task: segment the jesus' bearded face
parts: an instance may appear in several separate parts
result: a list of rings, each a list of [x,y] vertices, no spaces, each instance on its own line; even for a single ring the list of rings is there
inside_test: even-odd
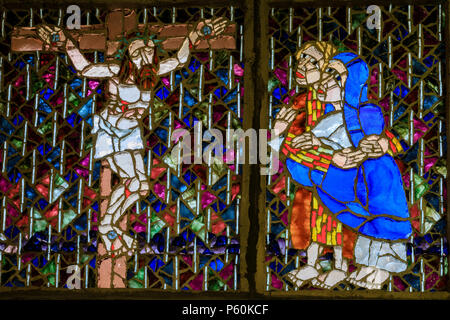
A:
[[[150,39],[146,44],[143,40],[139,39],[134,41],[129,45],[128,49],[128,53],[132,62],[134,63],[137,69],[141,69],[143,66],[147,66],[152,64],[154,54],[155,54],[154,48],[154,44]]]

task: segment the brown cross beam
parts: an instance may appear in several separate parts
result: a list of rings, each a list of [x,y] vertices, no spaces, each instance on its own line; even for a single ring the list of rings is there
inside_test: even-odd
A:
[[[137,17],[135,11],[128,13],[116,10],[109,13],[104,24],[84,25],[78,30],[68,30],[73,39],[77,41],[79,50],[94,50],[106,52],[106,56],[112,56],[117,50],[120,44],[119,40],[126,33],[130,33],[134,31],[145,31],[146,24],[137,24]],[[180,48],[185,38],[195,25],[191,24],[175,24],[165,25],[147,24],[148,33],[156,36],[156,39],[164,39],[161,46],[165,50],[176,50]],[[16,52],[53,51],[60,51],[59,48],[43,44],[42,40],[37,36],[36,27],[15,27],[12,34],[11,41],[11,51]],[[236,41],[235,37],[236,29],[236,24],[230,24],[221,35],[207,40],[205,39],[201,40],[194,48],[199,50],[204,49],[236,49]]]
[[[116,9],[108,13],[105,24],[84,25],[78,30],[66,30],[77,43],[80,50],[93,51],[104,51],[109,58],[115,54],[120,45],[119,38],[134,31],[144,31],[146,26],[137,22],[137,16],[135,10],[123,9]],[[100,241],[98,247],[97,288],[126,288],[127,260],[126,256],[113,257],[107,256],[103,245]],[[167,50],[176,50],[180,48],[185,38],[195,25],[191,24],[169,24],[165,25],[147,24],[149,34],[156,35],[156,39],[162,40],[162,49]],[[39,38],[36,31],[36,27],[20,27],[14,28],[11,40],[11,51],[16,52],[55,51],[61,51],[59,47],[46,45]],[[223,34],[207,40],[202,40],[192,49],[211,49],[216,50],[225,49],[236,50],[236,24],[232,23],[226,28]],[[107,161],[102,161],[102,167],[100,177],[100,194],[101,200],[100,213],[101,217],[105,214],[112,189],[111,183],[112,173]],[[127,230],[128,218],[126,214],[120,224],[122,230]]]

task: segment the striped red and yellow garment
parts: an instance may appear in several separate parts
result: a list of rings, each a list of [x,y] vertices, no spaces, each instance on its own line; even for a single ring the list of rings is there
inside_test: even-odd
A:
[[[306,249],[311,241],[328,246],[343,245],[344,236],[342,224],[333,217],[319,202],[309,191],[299,188],[296,193],[291,214],[291,221],[290,228],[292,240],[294,247],[298,249]],[[319,100],[318,102],[315,90],[310,90],[307,94],[299,95],[294,99],[293,108],[301,111],[291,126],[282,147],[281,151],[286,157],[311,168],[326,172],[330,164],[332,156],[332,151],[321,147],[315,147],[310,150],[302,150],[292,147],[292,139],[306,131],[310,131],[319,120],[324,113],[324,106]],[[343,254],[350,259],[353,255],[353,245]],[[306,223],[305,219],[310,220]]]

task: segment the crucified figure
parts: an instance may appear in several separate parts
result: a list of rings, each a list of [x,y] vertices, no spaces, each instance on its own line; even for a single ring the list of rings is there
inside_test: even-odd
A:
[[[92,133],[97,134],[95,145],[94,159],[106,159],[114,173],[120,177],[120,183],[116,185],[110,196],[106,213],[100,220],[99,227],[99,232],[108,254],[114,257],[120,255],[132,255],[137,248],[137,242],[133,238],[120,228],[119,224],[127,210],[142,197],[149,194],[149,179],[145,172],[143,158],[144,148],[141,120],[153,105],[152,92],[160,77],[184,66],[188,61],[191,48],[199,43],[202,39],[219,35],[224,31],[229,22],[224,18],[217,19],[200,21],[184,40],[176,55],[170,58],[160,61],[157,56],[154,42],[146,36],[129,35],[125,42],[121,61],[110,61],[102,63],[92,63],[88,61],[65,31],[58,27],[43,25],[38,28],[38,34],[45,44],[57,45],[66,52],[78,74],[83,77],[99,79],[108,79],[106,89],[107,97],[106,108],[99,114],[94,116],[93,129]]]

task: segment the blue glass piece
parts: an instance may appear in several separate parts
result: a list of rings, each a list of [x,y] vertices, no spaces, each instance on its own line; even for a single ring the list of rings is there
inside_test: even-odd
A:
[[[25,191],[26,189],[25,194],[26,198],[31,199],[29,200],[34,200],[34,199],[37,195],[37,194],[34,190],[34,189],[27,185]]]
[[[218,207],[216,202],[210,205],[217,214],[218,211]]]
[[[97,211],[98,213],[99,209],[98,202],[96,202],[98,201],[94,202],[92,206],[91,206],[93,210]]]
[[[190,127],[194,126],[193,125],[193,124],[192,122],[192,126],[191,125],[190,117],[192,116],[188,115],[183,119],[183,122],[189,127]]]
[[[167,141],[168,134],[166,130],[162,128],[158,128],[155,130],[154,131],[162,141]]]
[[[153,149],[153,150],[158,156],[162,156],[167,150],[168,149],[164,144],[160,143],[158,143]]]
[[[227,201],[225,200],[226,198],[226,191],[223,191],[219,193],[218,196],[222,201]],[[221,208],[220,210],[222,210]]]
[[[43,96],[45,100],[49,100],[52,95],[53,95],[54,91],[52,89],[48,88],[45,88],[41,90],[39,94]]]
[[[235,203],[233,203],[226,211],[221,214],[221,218],[225,221],[230,221],[234,224],[235,224],[235,220],[234,222],[236,212]]]
[[[11,135],[14,131],[14,127],[4,118],[1,115],[0,118],[0,130],[7,134],[7,135]]]
[[[16,126],[20,125],[22,123],[23,119],[24,118],[20,115],[17,115],[13,120],[13,124]]]
[[[213,190],[216,191],[220,190],[221,189],[226,186],[227,182],[228,181],[227,176],[224,176],[216,182],[212,187]]]
[[[423,119],[423,120],[427,122],[433,118],[435,116],[433,112],[430,112],[424,116]]]
[[[35,205],[38,210],[42,210],[48,206],[46,205],[50,204],[44,199],[40,199]]]
[[[427,70],[428,69],[417,60],[413,58],[412,57],[412,62],[413,72],[415,75],[419,75],[419,76],[424,74]]]
[[[235,100],[237,96],[237,88],[234,88],[233,90],[229,92],[229,94],[222,100],[226,103],[228,103]]]
[[[180,75],[180,71],[177,71],[175,74],[175,86],[178,86],[180,82],[181,82],[183,78],[181,74]]]
[[[152,204],[153,209],[157,212],[159,212],[165,209],[166,208],[166,204],[160,203],[162,202],[158,199],[154,204]]]
[[[75,229],[81,231],[86,230],[87,226],[87,216],[85,213],[83,214],[73,222],[73,227],[74,225]]]
[[[187,105],[191,107],[198,103],[197,99],[194,98],[187,89],[184,89],[183,100]]]
[[[8,238],[12,240],[18,235],[20,231],[16,226],[12,225],[13,226],[10,226],[5,230],[4,235]]]
[[[239,245],[237,244],[230,244],[232,245],[228,245],[227,248],[228,253],[233,254],[239,254],[240,250],[239,249]]]
[[[228,70],[224,68],[223,68],[216,71],[216,74],[225,85],[228,85]]]
[[[183,192],[187,189],[187,186],[182,183],[176,176],[177,175],[171,175],[171,181],[172,187],[177,189]]]
[[[224,265],[222,261],[219,260],[221,259],[215,259],[217,260],[213,260],[210,262],[210,266],[214,271],[218,272],[222,269]]]
[[[278,235],[286,230],[286,227],[281,223],[272,223],[271,226],[271,232],[277,235]]]
[[[183,175],[185,182],[189,185],[191,185],[197,178],[198,177],[189,170]]]
[[[93,100],[91,97],[82,108],[78,110],[78,115],[82,117],[82,118],[86,118],[88,116],[92,114],[92,106]]]
[[[70,82],[69,83],[70,87],[74,90],[82,85],[82,80],[79,78],[75,78]]]
[[[68,241],[69,241],[78,234],[73,230],[71,226],[70,225],[65,229],[67,230],[63,231],[63,237]]]
[[[171,260],[170,262],[163,267],[162,268],[163,271],[171,275],[173,274],[173,261]]]
[[[74,113],[72,113],[66,120],[73,128],[75,125],[76,116],[78,116]]]
[[[435,59],[434,56],[431,55],[429,56],[423,60],[423,61],[427,67],[431,67],[434,64],[438,62],[438,59]]]
[[[226,205],[220,201],[218,202],[219,204],[219,211],[223,211],[226,207]]]
[[[437,96],[429,95],[425,95],[424,100],[424,109],[426,110],[432,107],[435,103],[439,101],[439,98]]]
[[[405,274],[403,277],[403,278],[410,286],[419,291],[420,289],[420,277],[412,274]]]
[[[281,87],[274,89],[273,91],[273,95],[276,99],[281,100],[283,96],[287,93],[287,91],[284,87],[279,88]]]
[[[233,102],[231,103],[230,103],[227,105],[229,109],[235,113],[236,114],[238,114],[238,110],[237,106],[238,108],[237,102]]]
[[[50,145],[46,143],[39,145],[37,148],[41,154],[42,155],[47,155],[47,153],[49,153],[52,149]]]
[[[394,121],[398,120],[404,113],[407,110],[403,104],[399,106],[395,111],[393,115],[393,117]]]
[[[184,218],[191,220],[194,219],[194,216],[190,210],[181,202],[180,203],[180,215],[183,219]]]
[[[165,86],[162,86],[156,93],[157,96],[162,100],[164,100],[169,96],[170,92]]]
[[[6,168],[8,172],[9,171],[14,168],[15,169],[17,170],[17,168],[15,168],[16,164],[18,163],[21,158],[20,155],[17,155],[11,158],[7,159],[7,164]]]
[[[96,268],[96,258],[95,256],[89,261],[89,265],[94,269]]]
[[[20,69],[21,70],[26,64],[22,61],[17,61],[14,65],[15,67]]]
[[[281,263],[274,261],[270,263],[269,267],[274,271],[277,273],[279,273],[282,269],[283,267]]]
[[[333,105],[328,103],[325,106],[324,114],[326,114],[330,112],[335,111],[335,109]]]
[[[217,88],[214,92],[215,96],[220,99],[226,95],[228,91],[225,87],[221,87]]]
[[[195,72],[200,66],[201,65],[200,61],[199,61],[193,57],[191,57],[191,61],[188,68],[192,71],[190,72]]]
[[[49,163],[52,163],[57,157],[59,161],[60,155],[60,147],[56,146],[52,151],[46,158]],[[52,164],[54,165],[54,166],[58,164],[56,163]]]

